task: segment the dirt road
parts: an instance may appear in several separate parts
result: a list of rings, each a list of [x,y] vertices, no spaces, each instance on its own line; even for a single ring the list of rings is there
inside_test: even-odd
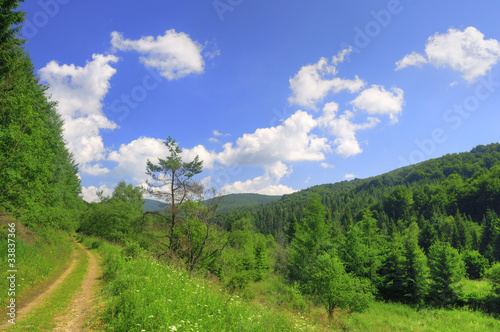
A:
[[[76,243],[82,250],[76,250],[72,256],[72,260],[67,269],[53,282],[44,289],[40,291],[38,295],[33,298],[17,312],[16,319],[17,322],[22,322],[23,318],[32,313],[36,314],[36,310],[40,308],[56,289],[58,289],[66,279],[74,270],[76,265],[82,257],[77,253],[88,255],[89,259],[86,273],[81,284],[81,288],[74,296],[69,306],[62,315],[53,319],[56,326],[52,331],[87,331],[84,327],[85,320],[90,314],[91,304],[96,294],[98,285],[98,278],[100,278],[101,270],[94,254],[85,248],[80,243]],[[0,330],[8,330],[12,325],[8,323],[0,324]]]

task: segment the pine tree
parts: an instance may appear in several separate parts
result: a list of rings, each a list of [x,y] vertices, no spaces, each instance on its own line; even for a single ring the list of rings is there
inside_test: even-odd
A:
[[[431,301],[437,304],[444,305],[452,303],[456,300],[458,288],[455,284],[463,278],[465,274],[465,265],[459,254],[457,249],[453,248],[449,243],[443,242],[437,242],[429,249],[429,262],[431,281],[430,290],[429,294]]]
[[[306,285],[310,279],[314,269],[318,256],[328,251],[330,245],[327,243],[329,230],[326,220],[326,210],[321,203],[321,199],[319,195],[312,195],[309,199],[307,208],[301,222],[296,224],[295,236],[290,245],[288,266],[289,278],[294,281],[298,281],[299,284]]]
[[[405,297],[411,302],[418,303],[423,302],[428,290],[428,282],[429,270],[427,266],[427,259],[423,251],[418,244],[419,229],[417,223],[413,223],[405,230],[403,240],[405,252],[405,258],[404,269],[406,277],[403,285]]]
[[[490,209],[488,209],[483,219],[482,226],[482,232],[479,249],[480,253],[484,256],[491,262],[495,261],[495,242],[496,238],[500,235],[500,219],[494,211]]]

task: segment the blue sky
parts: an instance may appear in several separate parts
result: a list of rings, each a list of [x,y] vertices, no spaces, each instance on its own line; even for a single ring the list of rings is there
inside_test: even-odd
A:
[[[144,184],[146,160],[166,157],[167,151],[162,141],[170,135],[177,140],[187,161],[198,154],[204,161],[204,170],[198,179],[226,193],[253,192],[268,194],[284,194],[319,184],[377,175],[393,169],[451,153],[467,151],[475,146],[499,141],[500,106],[500,23],[498,19],[500,4],[496,1],[357,1],[301,1],[195,0],[105,1],[40,0],[27,2],[20,7],[28,13],[23,35],[40,79],[51,86],[48,92],[59,104],[58,108],[65,123],[65,138],[80,167],[84,198],[92,201],[98,188],[109,194],[118,181],[123,179],[136,185]]]

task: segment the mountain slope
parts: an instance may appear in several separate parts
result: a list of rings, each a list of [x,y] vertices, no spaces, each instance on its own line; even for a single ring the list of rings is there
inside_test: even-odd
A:
[[[420,218],[429,219],[436,215],[445,216],[452,216],[458,213],[472,219],[475,223],[480,224],[488,208],[500,214],[500,143],[494,143],[484,146],[477,146],[469,152],[448,155],[391,171],[387,173],[369,178],[315,186],[284,196],[279,200],[264,205],[234,210],[226,214],[225,219],[230,220],[241,217],[250,217],[254,222],[256,229],[263,233],[277,235],[283,231],[290,239],[293,234],[293,224],[300,221],[304,214],[303,210],[309,197],[316,194],[320,195],[334,224],[345,225],[352,222],[363,209],[369,209],[379,221],[380,227],[394,227],[400,219],[412,220]]]
[[[279,200],[283,196],[274,196],[257,194],[251,193],[246,194],[230,194],[222,196],[217,199],[219,206],[217,212],[223,212],[241,208],[245,208],[267,203]],[[165,203],[160,201],[149,199],[145,199],[145,203],[143,207],[145,212],[162,211],[169,205]],[[215,202],[211,198],[208,202]]]

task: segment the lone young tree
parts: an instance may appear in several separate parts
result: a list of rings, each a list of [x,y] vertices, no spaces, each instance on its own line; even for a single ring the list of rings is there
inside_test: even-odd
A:
[[[179,208],[186,201],[201,197],[203,194],[203,186],[194,180],[193,177],[202,172],[202,163],[197,155],[191,162],[184,162],[180,156],[182,152],[175,140],[169,136],[164,143],[171,154],[164,159],[158,158],[158,164],[154,164],[148,159],[146,174],[151,177],[152,181],[146,181],[147,187],[145,190],[149,194],[159,198],[165,199],[168,204],[167,211],[170,212],[170,226],[167,232],[167,236],[169,240],[169,249],[172,250],[178,245],[175,235],[175,230],[177,223]]]
[[[191,162],[183,162],[181,155],[182,151],[174,140],[170,137],[164,142],[171,154],[164,159],[158,158],[158,164],[154,164],[148,160],[146,174],[151,177],[153,181],[147,181],[147,187],[145,191],[154,196],[165,199],[168,204],[165,213],[159,215],[168,221],[166,236],[169,240],[167,252],[161,254],[173,254],[184,261],[189,272],[203,266],[210,268],[217,258],[219,253],[227,246],[227,234],[219,229],[218,225],[214,220],[213,215],[217,209],[219,200],[214,190],[208,189],[201,183],[196,181],[193,177],[202,172],[202,163],[197,155]],[[208,200],[204,200],[207,196],[212,198]]]

